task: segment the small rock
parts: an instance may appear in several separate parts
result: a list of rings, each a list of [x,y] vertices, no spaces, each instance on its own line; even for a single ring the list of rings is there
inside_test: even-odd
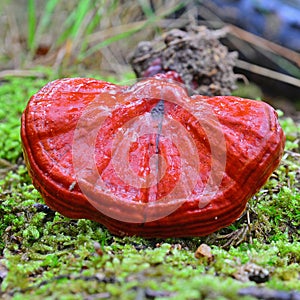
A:
[[[210,263],[213,259],[213,254],[211,253],[211,249],[208,245],[204,244],[201,244],[196,251],[194,255],[196,259],[206,258]]]
[[[249,281],[253,281],[257,283],[263,283],[269,280],[269,271],[266,269],[253,263],[250,262],[243,265],[238,269],[238,271],[232,276],[238,280],[245,282]]]
[[[0,283],[2,283],[2,282],[5,278],[7,275],[8,271],[6,267],[1,263],[0,264]]]

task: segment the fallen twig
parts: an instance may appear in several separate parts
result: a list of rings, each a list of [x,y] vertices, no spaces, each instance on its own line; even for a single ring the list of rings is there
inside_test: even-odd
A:
[[[13,69],[11,70],[6,70],[0,71],[0,79],[3,79],[10,76],[19,77],[28,77],[45,78],[46,76],[46,74],[38,71],[29,70]]]
[[[255,45],[285,58],[295,63],[300,67],[300,54],[292,50],[272,42],[251,33],[235,26],[227,24],[225,28],[227,28],[228,32],[229,33],[239,38],[240,39]]]
[[[296,87],[300,87],[300,80],[294,77],[284,74],[265,68],[254,64],[252,64],[242,60],[237,60],[236,62],[236,66],[240,68],[251,72],[257,74],[270,78],[296,86]]]
[[[252,287],[247,287],[240,290],[238,293],[241,296],[250,296],[254,297],[258,299],[269,300],[300,300],[300,293],[295,291],[283,291],[273,290],[265,288],[261,288],[256,286],[250,286]]]

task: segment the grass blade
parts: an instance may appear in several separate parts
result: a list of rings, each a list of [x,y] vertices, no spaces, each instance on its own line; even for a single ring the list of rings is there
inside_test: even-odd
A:
[[[27,45],[31,53],[34,50],[35,46],[35,33],[37,20],[36,19],[35,0],[28,0],[28,34]]]
[[[82,60],[93,54],[97,51],[117,41],[121,40],[130,36],[134,33],[140,30],[144,26],[140,26],[142,27],[135,28],[128,31],[117,34],[109,38],[108,38],[92,47],[85,52],[85,53],[80,56],[80,60]]]
[[[63,25],[65,29],[62,34],[58,37],[57,41],[57,45],[60,45],[66,42],[68,39],[73,40],[77,37],[78,32],[80,31],[80,27],[86,15],[89,11],[90,6],[90,2],[91,1],[87,0],[85,1],[81,1],[77,7],[69,16],[65,21]]]
[[[46,32],[45,31],[51,23],[51,21],[53,17],[53,13],[58,4],[59,0],[51,0],[47,2],[46,5],[43,15],[40,22],[39,22],[37,30],[37,34],[38,38],[42,33]]]

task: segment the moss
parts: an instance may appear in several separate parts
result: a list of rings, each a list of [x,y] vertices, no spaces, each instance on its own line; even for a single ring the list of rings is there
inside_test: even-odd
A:
[[[185,239],[157,239],[147,240],[136,237],[121,238],[113,236],[102,226],[87,220],[70,220],[44,207],[42,198],[32,185],[22,159],[19,137],[19,117],[29,97],[51,77],[42,80],[10,78],[0,86],[1,97],[5,96],[0,119],[1,146],[0,157],[10,163],[9,168],[4,167],[1,174],[0,187],[0,275],[5,273],[1,270],[9,269],[1,285],[0,296],[6,299],[86,299],[90,296],[95,298],[120,299],[241,299],[237,292],[243,287],[257,284],[252,281],[243,282],[235,277],[248,264],[253,264],[269,272],[269,279],[259,285],[278,290],[300,290],[299,276],[300,270],[300,230],[299,141],[299,126],[290,119],[285,119],[283,115],[280,121],[287,135],[287,150],[280,165],[263,188],[249,202],[248,212],[232,225],[208,237]],[[194,256],[195,249],[203,242],[210,243],[214,257],[213,261],[197,260]],[[242,299],[254,299],[249,296]]]
[[[21,155],[21,150],[19,132],[21,114],[25,107],[30,96],[47,83],[47,79],[22,78],[14,77],[8,77],[5,82],[0,85],[0,95],[2,103],[0,111],[0,158],[15,162],[17,158]]]

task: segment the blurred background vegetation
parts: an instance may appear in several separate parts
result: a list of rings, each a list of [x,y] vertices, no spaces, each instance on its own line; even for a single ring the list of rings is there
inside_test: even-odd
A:
[[[182,28],[192,25],[204,25],[214,29],[224,28],[228,35],[221,41],[232,50],[238,50],[240,58],[236,67],[236,72],[243,74],[254,84],[246,87],[246,96],[244,93],[245,85],[239,93],[243,96],[262,97],[298,120],[300,107],[300,61],[299,46],[300,28],[297,14],[300,10],[299,0],[289,1],[281,0],[261,1],[243,0],[235,1],[177,0],[137,0],[133,1],[111,0],[107,1],[101,0],[70,1],[65,0],[1,0],[0,37],[2,42],[0,46],[0,79],[10,75],[43,77],[45,70],[41,71],[41,66],[49,68],[56,77],[61,77],[74,75],[87,76],[91,73],[103,76],[111,75],[120,80],[132,72],[127,58],[141,40],[151,40],[172,28]]]
[[[4,42],[0,47],[1,69],[27,69],[39,65],[50,66],[54,70],[63,74],[73,72],[85,72],[92,69],[104,74],[108,73],[121,77],[124,73],[132,71],[127,63],[127,57],[140,40],[152,39],[154,35],[169,27],[175,27],[179,24],[175,18],[167,18],[186,4],[178,0],[138,1],[117,1],[111,0],[107,1],[99,0],[73,1],[61,0],[37,1],[33,0],[11,1],[1,1],[2,16],[1,21],[1,38]]]

